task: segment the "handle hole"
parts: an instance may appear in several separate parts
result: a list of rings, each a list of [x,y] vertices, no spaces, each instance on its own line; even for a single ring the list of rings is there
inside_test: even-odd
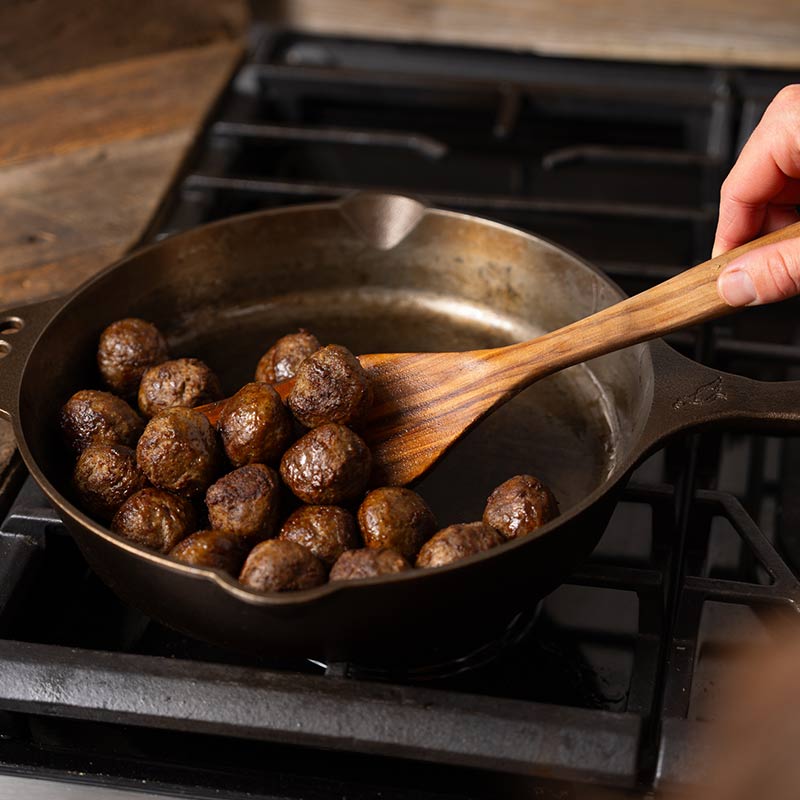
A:
[[[1,359],[8,355],[12,351],[12,346],[8,342],[0,340],[0,359]]]
[[[0,319],[0,335],[5,335],[14,334],[20,331],[24,326],[24,321],[18,317],[8,317]]]

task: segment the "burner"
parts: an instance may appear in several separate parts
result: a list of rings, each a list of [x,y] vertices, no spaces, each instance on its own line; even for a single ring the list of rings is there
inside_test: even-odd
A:
[[[477,677],[472,674],[497,665],[498,661],[513,657],[517,649],[526,641],[533,631],[541,606],[537,605],[535,609],[516,615],[509,624],[502,637],[477,647],[462,655],[423,665],[405,666],[400,665],[384,666],[369,666],[347,662],[326,662],[315,660],[310,660],[313,665],[323,668],[328,675],[345,676],[360,680],[373,680],[406,683],[429,683],[458,677],[469,674],[473,680]]]

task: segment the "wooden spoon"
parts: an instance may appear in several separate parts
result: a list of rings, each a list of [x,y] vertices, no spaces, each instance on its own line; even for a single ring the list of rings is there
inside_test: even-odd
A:
[[[373,382],[376,400],[361,433],[371,448],[374,464],[373,482],[379,485],[405,485],[422,476],[460,438],[480,420],[535,381],[573,365],[734,311],[718,294],[715,280],[723,267],[738,256],[755,248],[800,235],[800,223],[796,223],[700,264],[648,290],[562,328],[526,342],[500,348],[451,353],[410,353],[361,355],[359,359]],[[214,423],[226,401],[199,408]],[[292,388],[289,380],[275,387],[284,398]]]

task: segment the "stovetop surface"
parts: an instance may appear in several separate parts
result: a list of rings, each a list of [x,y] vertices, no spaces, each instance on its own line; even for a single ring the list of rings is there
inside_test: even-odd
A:
[[[718,678],[730,664],[738,642],[769,638],[773,619],[793,615],[800,591],[792,566],[800,563],[797,439],[729,432],[683,437],[639,466],[591,560],[545,600],[537,616],[517,619],[505,638],[454,662],[409,672],[299,659],[246,658],[173,633],[125,605],[90,572],[55,514],[17,463],[0,486],[0,511],[9,511],[0,534],[0,727],[0,763],[5,772],[202,797],[583,797],[603,786],[609,797],[678,785],[697,779],[703,755],[695,736],[713,718]],[[488,51],[325,38],[262,31],[148,236],[153,239],[237,212],[339,196],[359,187],[413,193],[428,202],[498,219],[552,238],[602,267],[629,292],[638,291],[707,256],[713,234],[719,183],[773,93],[794,77],[778,73],[574,61]],[[670,339],[679,350],[715,367],[770,381],[796,377],[800,366],[798,303],[757,310]]]

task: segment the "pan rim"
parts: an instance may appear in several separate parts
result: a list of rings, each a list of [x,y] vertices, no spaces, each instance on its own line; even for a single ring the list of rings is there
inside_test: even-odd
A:
[[[349,581],[331,581],[314,588],[283,593],[260,593],[243,587],[236,578],[215,568],[187,565],[129,541],[89,517],[58,490],[40,468],[29,448],[19,411],[13,415],[13,426],[22,458],[38,485],[59,512],[68,529],[72,520],[86,531],[134,557],[139,557],[159,568],[211,583],[236,598],[250,605],[269,607],[299,607],[313,605],[341,592],[359,592],[380,585],[427,580],[435,581],[458,570],[469,568],[523,547],[531,547],[534,541],[554,536],[559,529],[587,510],[615,488],[637,460],[637,443],[641,441],[652,410],[652,397],[640,425],[639,435],[621,455],[605,480],[579,502],[537,530],[536,535],[506,541],[496,547],[435,568],[416,568],[403,572],[372,578]],[[332,201],[284,206],[227,217],[170,236],[127,254],[85,281],[70,293],[44,326],[31,346],[20,375],[19,392],[25,380],[30,360],[36,352],[42,337],[70,308],[74,301],[91,287],[103,281],[130,262],[162,250],[166,244],[216,229],[224,230],[247,221],[293,213],[336,212],[342,215],[342,207],[353,194]],[[423,203],[424,208],[419,220],[432,215],[479,223],[535,242],[550,251],[567,257],[582,268],[591,271],[622,300],[629,296],[601,270],[571,250],[545,237],[490,218],[453,210],[431,207]],[[649,342],[633,345],[644,355],[642,366],[654,372],[653,357]],[[410,195],[389,195],[379,192],[359,192],[365,194],[420,200]]]

